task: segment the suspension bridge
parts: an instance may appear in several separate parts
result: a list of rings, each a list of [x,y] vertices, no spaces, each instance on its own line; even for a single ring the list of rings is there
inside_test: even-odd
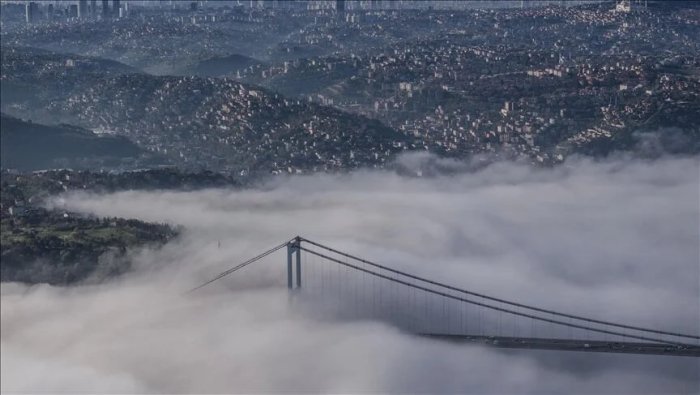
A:
[[[399,270],[344,252],[314,241],[297,236],[221,273],[190,291],[194,292],[236,272],[286,247],[287,286],[291,293],[314,303],[316,311],[331,314],[334,319],[384,321],[407,333],[438,340],[459,343],[474,343],[493,347],[550,350],[641,354],[700,357],[700,335],[644,327],[567,313],[508,300],[465,289]]]

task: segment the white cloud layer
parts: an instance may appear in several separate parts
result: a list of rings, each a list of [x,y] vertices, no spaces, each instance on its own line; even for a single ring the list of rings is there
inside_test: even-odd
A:
[[[183,236],[160,250],[134,252],[135,271],[106,284],[64,288],[2,284],[2,392],[216,393],[307,392],[594,393],[697,393],[700,389],[699,359],[536,351],[506,351],[443,343],[405,335],[386,323],[317,320],[292,307],[285,287],[284,253],[278,253],[194,295],[182,292],[243,260],[298,234],[373,260],[477,291],[544,307],[638,325],[696,333],[700,332],[700,160],[696,158],[661,159],[651,162],[624,160],[597,162],[575,159],[558,168],[538,170],[512,163],[498,163],[474,172],[459,163],[412,155],[401,159],[401,166],[431,174],[430,166],[449,169],[452,175],[421,178],[402,177],[392,172],[358,172],[348,175],[317,175],[276,180],[254,190],[211,190],[191,192],[125,192],[106,195],[72,195],[56,203],[83,212],[185,225]]]

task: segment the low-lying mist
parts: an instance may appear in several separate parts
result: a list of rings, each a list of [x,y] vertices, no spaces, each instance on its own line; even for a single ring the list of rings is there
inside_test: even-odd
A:
[[[117,216],[184,225],[182,236],[161,249],[133,251],[134,271],[103,284],[68,287],[2,285],[2,392],[205,393],[291,392],[608,393],[697,393],[700,389],[700,363],[694,358],[577,353],[546,351],[510,351],[447,343],[410,336],[383,322],[317,319],[296,308],[285,287],[285,253],[279,252],[197,292],[185,295],[187,290],[246,259],[297,235],[385,264],[490,295],[607,320],[697,334],[700,329],[700,158],[664,158],[652,161],[616,159],[601,161],[575,159],[553,169],[536,169],[515,163],[496,163],[474,171],[462,164],[419,155],[400,158],[401,171],[360,171],[344,175],[311,175],[272,180],[257,188],[245,190],[220,189],[189,192],[124,192],[106,195],[72,194],[55,199],[54,206],[104,216]],[[398,175],[420,172],[430,177]]]

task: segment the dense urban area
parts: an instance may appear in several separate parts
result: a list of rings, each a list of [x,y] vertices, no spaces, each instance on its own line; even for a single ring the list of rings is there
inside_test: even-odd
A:
[[[19,263],[31,256],[56,262],[94,262],[112,249],[122,255],[129,245],[164,242],[178,234],[172,227],[130,220],[90,218],[44,207],[47,197],[70,190],[187,189],[221,186],[243,187],[265,176],[389,167],[402,152],[423,152],[463,160],[518,160],[537,166],[555,166],[574,154],[601,157],[619,154],[647,157],[700,153],[700,9],[695,2],[651,1],[369,1],[82,1],[1,3],[0,34],[2,41],[1,101],[2,119],[2,280],[70,282],[88,279],[96,267],[47,271],[40,279],[27,279]],[[110,271],[124,270],[117,263]]]

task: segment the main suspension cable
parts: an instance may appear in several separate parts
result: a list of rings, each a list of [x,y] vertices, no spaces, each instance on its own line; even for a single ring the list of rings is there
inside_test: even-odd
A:
[[[198,286],[188,291],[187,293],[191,293],[212,283],[222,278],[227,276],[232,273],[245,267],[265,257],[290,244],[294,239],[291,239],[264,252],[237,265],[219,274],[213,278]]]
[[[436,295],[467,303],[484,307],[493,310],[542,321],[556,324],[590,331],[618,336],[632,338],[640,340],[685,347],[696,347],[690,344],[670,341],[663,339],[636,335],[585,326],[524,313],[460,297],[411,283],[379,273],[348,263],[342,261],[319,252],[301,246],[300,249],[309,253],[341,265],[393,282]]]
[[[444,284],[418,276],[381,265],[352,255],[301,237],[301,240],[308,243],[336,254],[341,255],[366,264],[386,271],[419,281],[454,291],[513,306],[535,311],[587,322],[650,333],[700,340],[700,336],[679,333],[652,329],[599,320],[560,312],[536,307],[506,300],[478,293]]]

